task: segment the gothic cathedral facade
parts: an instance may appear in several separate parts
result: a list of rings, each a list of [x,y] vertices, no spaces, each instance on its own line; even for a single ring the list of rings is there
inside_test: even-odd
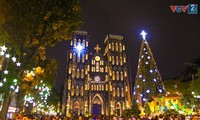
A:
[[[94,48],[95,52],[89,51],[89,36],[87,32],[83,31],[77,31],[72,37],[72,39],[70,43],[70,47],[67,55],[68,60],[66,68],[66,81],[63,94],[62,110],[66,115],[70,114],[83,115],[87,114],[90,115],[107,115],[105,116],[115,115],[120,116],[122,113],[122,111],[130,107],[131,102],[130,91],[130,82],[128,74],[127,61],[127,57],[124,42],[124,37],[119,35],[114,35],[108,34],[104,42],[105,47],[103,51],[98,45]]]

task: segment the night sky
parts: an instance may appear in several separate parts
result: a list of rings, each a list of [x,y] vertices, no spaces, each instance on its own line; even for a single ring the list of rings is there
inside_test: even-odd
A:
[[[103,44],[105,38],[108,33],[119,35],[124,35],[127,52],[131,65],[131,75],[133,80],[135,79],[137,68],[140,46],[142,41],[142,37],[139,33],[144,29],[147,33],[146,38],[149,44],[155,60],[157,64],[159,70],[163,79],[167,79],[175,77],[179,75],[185,68],[184,63],[200,56],[200,9],[198,15],[192,15],[185,13],[173,13],[170,8],[170,5],[185,5],[193,3],[199,5],[198,7],[200,8],[200,0],[122,0],[81,0],[82,10],[82,19],[83,23],[79,30],[84,30],[89,32],[90,36],[89,46],[93,49],[93,47],[98,43],[102,49],[104,47]],[[69,42],[65,41],[64,42],[58,43],[55,47],[48,49],[47,53],[48,57],[58,59],[58,70],[57,77],[56,88],[58,88],[64,83],[66,68],[66,54],[68,47]]]

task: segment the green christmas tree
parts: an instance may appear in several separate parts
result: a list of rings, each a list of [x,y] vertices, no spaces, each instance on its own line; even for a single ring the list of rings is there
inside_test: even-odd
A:
[[[142,43],[141,45],[139,59],[137,73],[135,81],[134,92],[134,94],[133,92],[135,98],[138,103],[139,107],[141,105],[143,106],[146,101],[148,101],[152,100],[152,96],[154,96],[160,94],[164,94],[165,92],[164,85],[162,81],[161,76],[159,72],[155,61],[153,57],[153,55],[149,46],[148,43],[145,38],[146,34],[143,30],[141,34],[143,37]]]

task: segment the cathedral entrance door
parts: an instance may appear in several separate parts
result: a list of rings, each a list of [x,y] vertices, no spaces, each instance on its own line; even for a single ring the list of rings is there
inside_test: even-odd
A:
[[[101,104],[93,104],[93,108],[92,111],[93,115],[100,115],[101,113]]]
[[[101,115],[102,113],[102,99],[100,95],[95,95],[92,102],[93,102],[92,105],[92,114],[95,115]]]

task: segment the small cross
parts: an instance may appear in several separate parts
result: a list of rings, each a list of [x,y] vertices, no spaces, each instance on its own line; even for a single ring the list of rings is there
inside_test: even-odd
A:
[[[144,40],[146,40],[146,36],[147,34],[143,29],[142,33],[140,33],[143,37]]]
[[[101,49],[97,43],[96,47],[94,47],[94,51],[95,49],[98,54],[99,49],[100,51]]]

